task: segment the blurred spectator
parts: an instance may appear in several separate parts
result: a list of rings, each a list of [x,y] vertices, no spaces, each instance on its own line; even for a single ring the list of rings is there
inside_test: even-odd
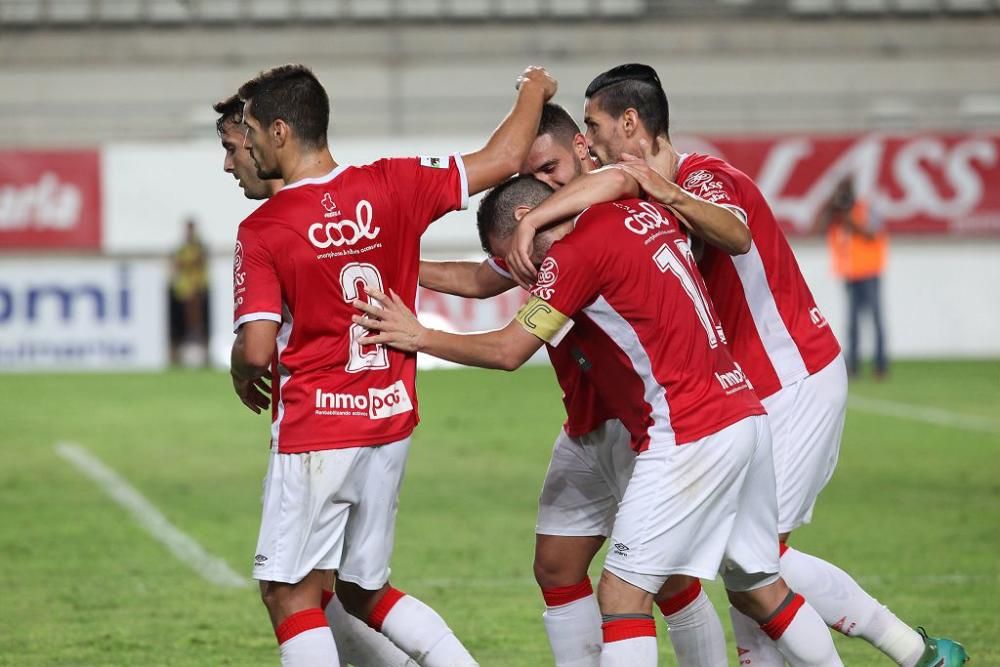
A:
[[[198,235],[194,220],[189,219],[186,223],[184,240],[172,257],[172,272],[170,286],[170,326],[171,358],[173,363],[188,366],[206,365],[208,358],[208,304],[207,253],[204,245]]]
[[[888,370],[880,294],[880,281],[886,262],[888,239],[882,220],[865,199],[856,196],[852,180],[848,177],[839,184],[820,215],[819,228],[826,231],[834,273],[846,283],[848,304],[848,327],[847,368],[851,376],[857,375],[859,366],[858,355],[859,322],[863,312],[870,313],[875,331],[874,373],[877,379],[883,378]]]

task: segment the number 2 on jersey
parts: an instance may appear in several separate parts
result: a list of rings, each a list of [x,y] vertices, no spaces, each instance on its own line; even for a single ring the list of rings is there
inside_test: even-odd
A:
[[[387,351],[383,345],[362,344],[361,339],[368,333],[368,329],[357,323],[351,325],[349,332],[349,359],[345,368],[348,373],[389,368],[389,360]],[[380,308],[378,302],[369,300],[363,287],[370,286],[384,292],[382,278],[377,268],[371,264],[354,262],[345,265],[341,271],[340,280],[345,301],[350,303],[357,299],[367,301]]]
[[[661,272],[673,274],[678,280],[685,292],[692,301],[699,320],[706,331],[710,348],[716,348],[720,342],[726,342],[721,323],[714,314],[709,302],[703,282],[692,273],[696,265],[694,257],[686,241],[678,240],[674,242],[675,248],[671,248],[669,244],[663,244],[652,257]]]

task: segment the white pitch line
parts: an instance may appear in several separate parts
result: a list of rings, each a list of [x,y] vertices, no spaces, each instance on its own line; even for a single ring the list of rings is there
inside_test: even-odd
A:
[[[208,553],[199,543],[176,527],[148,500],[125,480],[82,447],[67,443],[58,443],[55,448],[57,453],[92,480],[117,503],[130,512],[140,525],[165,546],[183,563],[187,565],[209,582],[223,587],[240,588],[248,587],[252,582],[233,571],[225,561]]]
[[[1000,421],[987,418],[960,414],[941,409],[861,396],[851,395],[848,399],[848,407],[866,412],[916,421],[942,426],[951,427],[994,434],[1000,434]]]

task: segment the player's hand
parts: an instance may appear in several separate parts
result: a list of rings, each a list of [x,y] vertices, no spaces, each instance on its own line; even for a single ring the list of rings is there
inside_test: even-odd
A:
[[[530,211],[518,224],[512,236],[510,250],[504,259],[515,281],[524,289],[529,289],[536,279],[537,271],[531,259],[536,229],[530,223]]]
[[[657,137],[658,152],[654,155],[650,144],[644,139],[640,139],[640,145],[643,154],[641,157],[623,153],[621,162],[612,166],[624,170],[636,179],[642,189],[651,197],[668,206],[674,205],[684,194],[682,189],[671,180],[675,166],[672,159],[672,152],[667,150],[668,145],[663,137]]]
[[[544,95],[544,101],[548,102],[555,94],[558,88],[558,82],[547,71],[544,67],[538,66],[530,66],[517,78],[515,88],[519,90],[524,86],[539,86]]]
[[[366,287],[365,291],[378,305],[366,302],[359,299],[353,301],[354,307],[362,311],[365,315],[354,315],[352,320],[373,332],[360,339],[361,344],[385,344],[405,352],[415,352],[421,350],[423,338],[427,331],[398,295],[391,288],[388,295],[373,287]]]
[[[237,395],[247,408],[258,414],[270,407],[271,379],[270,373],[266,373],[255,380],[246,379],[233,376],[233,385]]]

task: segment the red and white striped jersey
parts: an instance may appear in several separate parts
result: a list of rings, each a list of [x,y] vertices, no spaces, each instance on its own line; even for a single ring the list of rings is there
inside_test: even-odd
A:
[[[418,422],[415,382],[416,357],[387,347],[360,344],[367,330],[352,322],[354,299],[367,299],[364,288],[371,285],[387,293],[392,288],[413,310],[417,285],[420,237],[430,223],[447,212],[468,206],[468,187],[461,156],[383,159],[365,167],[340,166],[327,175],[287,185],[240,224],[234,262],[234,329],[255,319],[280,322],[272,387],[272,449],[287,453],[383,444],[407,437]]]
[[[597,429],[603,422],[616,417],[601,400],[594,388],[583,375],[577,361],[569,351],[569,346],[545,346],[563,395],[563,401],[567,417],[563,427],[567,434],[572,437],[579,437]],[[491,268],[504,278],[513,279],[506,262],[500,257],[489,257],[487,261]]]
[[[740,364],[761,399],[826,367],[840,352],[840,346],[811,294],[789,245],[762,193],[748,176],[722,160],[711,156],[691,153],[681,156],[675,181],[685,190],[704,199],[729,208],[748,225],[752,236],[751,250],[744,255],[734,257],[707,244],[699,266],[728,338],[732,355]]]
[[[634,199],[595,205],[579,216],[573,231],[553,246],[541,266],[529,301],[516,316],[525,329],[556,348],[564,347],[606,404],[630,431],[636,451],[643,451],[652,440],[685,444],[718,431],[746,417],[765,413],[740,367],[729,354],[722,329],[696,267],[687,239],[672,214],[657,204]]]

